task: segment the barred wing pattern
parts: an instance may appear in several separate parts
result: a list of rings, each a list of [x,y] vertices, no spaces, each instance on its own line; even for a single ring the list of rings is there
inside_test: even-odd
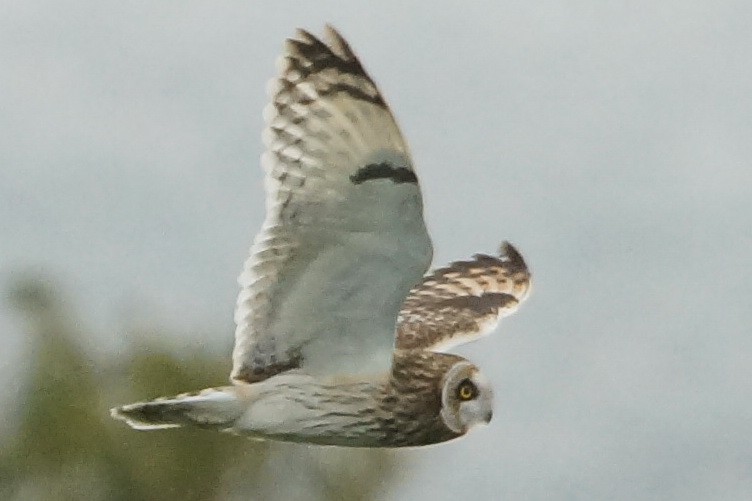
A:
[[[397,348],[406,349],[425,349],[435,351],[445,351],[459,344],[469,342],[489,333],[497,326],[501,318],[514,313],[530,292],[531,275],[521,255],[511,244],[504,242],[501,247],[499,256],[475,255],[472,260],[454,262],[444,268],[437,269],[425,277],[422,283],[415,287],[405,301],[398,319]]]
[[[271,82],[271,102],[264,112],[267,125],[263,136],[266,149],[261,161],[266,173],[266,218],[239,279],[241,287],[235,314],[236,328],[231,381],[257,382],[285,370],[301,367],[311,374],[359,373],[385,371],[390,367],[395,340],[394,327],[403,300],[427,270],[433,251],[423,220],[421,195],[408,149],[384,99],[343,38],[332,27],[326,27],[325,43],[301,29],[295,39],[287,39],[278,77]]]

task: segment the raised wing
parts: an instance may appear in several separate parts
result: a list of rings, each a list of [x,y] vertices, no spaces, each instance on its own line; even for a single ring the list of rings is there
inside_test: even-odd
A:
[[[494,330],[501,318],[514,313],[530,292],[531,276],[521,255],[511,244],[503,242],[499,256],[475,255],[472,260],[452,262],[448,267],[438,269],[424,277],[423,282],[414,288],[405,301],[398,320],[397,348],[408,349],[420,348],[435,351],[445,351],[456,345],[476,340]]]
[[[241,285],[235,316],[237,325],[231,380],[254,382],[290,368],[300,367],[312,374],[330,374],[387,371],[391,363],[396,319],[404,298],[425,272],[432,258],[432,246],[423,221],[421,194],[406,145],[384,99],[343,38],[328,26],[324,42],[299,29],[296,39],[287,40],[278,78],[272,81],[271,102],[264,113],[267,125],[263,138],[267,149],[261,160],[266,173],[267,215],[261,231],[257,236],[239,281]]]

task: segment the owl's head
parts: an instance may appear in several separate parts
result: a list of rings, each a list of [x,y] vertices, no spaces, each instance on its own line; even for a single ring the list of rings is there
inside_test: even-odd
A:
[[[493,403],[493,394],[490,384],[475,365],[467,361],[459,361],[452,366],[444,376],[442,392],[442,403],[441,416],[446,426],[456,433],[463,434],[475,425],[488,423],[492,419]]]

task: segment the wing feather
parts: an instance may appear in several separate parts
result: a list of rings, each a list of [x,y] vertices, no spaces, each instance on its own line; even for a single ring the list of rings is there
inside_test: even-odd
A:
[[[325,42],[302,30],[286,42],[277,77],[269,87],[271,101],[264,113],[266,124],[262,165],[265,171],[266,218],[238,281],[241,286],[235,316],[237,325],[231,380],[253,382],[297,366],[311,373],[366,372],[388,369],[395,341],[394,330],[399,309],[410,288],[420,281],[431,260],[432,248],[423,220],[421,195],[407,146],[381,94],[343,38],[332,28],[327,26]]]
[[[500,256],[475,255],[472,260],[455,262],[444,268],[440,268],[425,276],[422,282],[412,290],[404,303],[398,319],[397,347],[404,349],[426,349],[434,351],[445,351],[456,345],[472,341],[495,330],[501,318],[513,314],[530,293],[531,275],[521,255],[511,244],[504,242],[501,247]]]

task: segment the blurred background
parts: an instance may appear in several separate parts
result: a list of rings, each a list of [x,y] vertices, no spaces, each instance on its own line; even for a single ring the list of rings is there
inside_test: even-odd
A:
[[[405,3],[182,1],[144,2],[30,0],[4,3],[0,11],[0,398],[0,498],[14,500],[101,499],[147,500],[240,499],[705,499],[740,500],[752,498],[752,76],[752,3],[740,1],[537,2]],[[358,451],[271,444],[187,429],[138,434],[109,419],[108,408],[115,404],[223,383],[229,371],[237,274],[263,217],[262,173],[258,165],[265,89],[283,40],[299,25],[319,34],[328,21],[346,36],[388,99],[410,144],[421,181],[437,265],[495,249],[503,238],[517,244],[535,273],[531,299],[491,337],[456,350],[480,366],[497,388],[494,421],[459,441],[412,451]]]

